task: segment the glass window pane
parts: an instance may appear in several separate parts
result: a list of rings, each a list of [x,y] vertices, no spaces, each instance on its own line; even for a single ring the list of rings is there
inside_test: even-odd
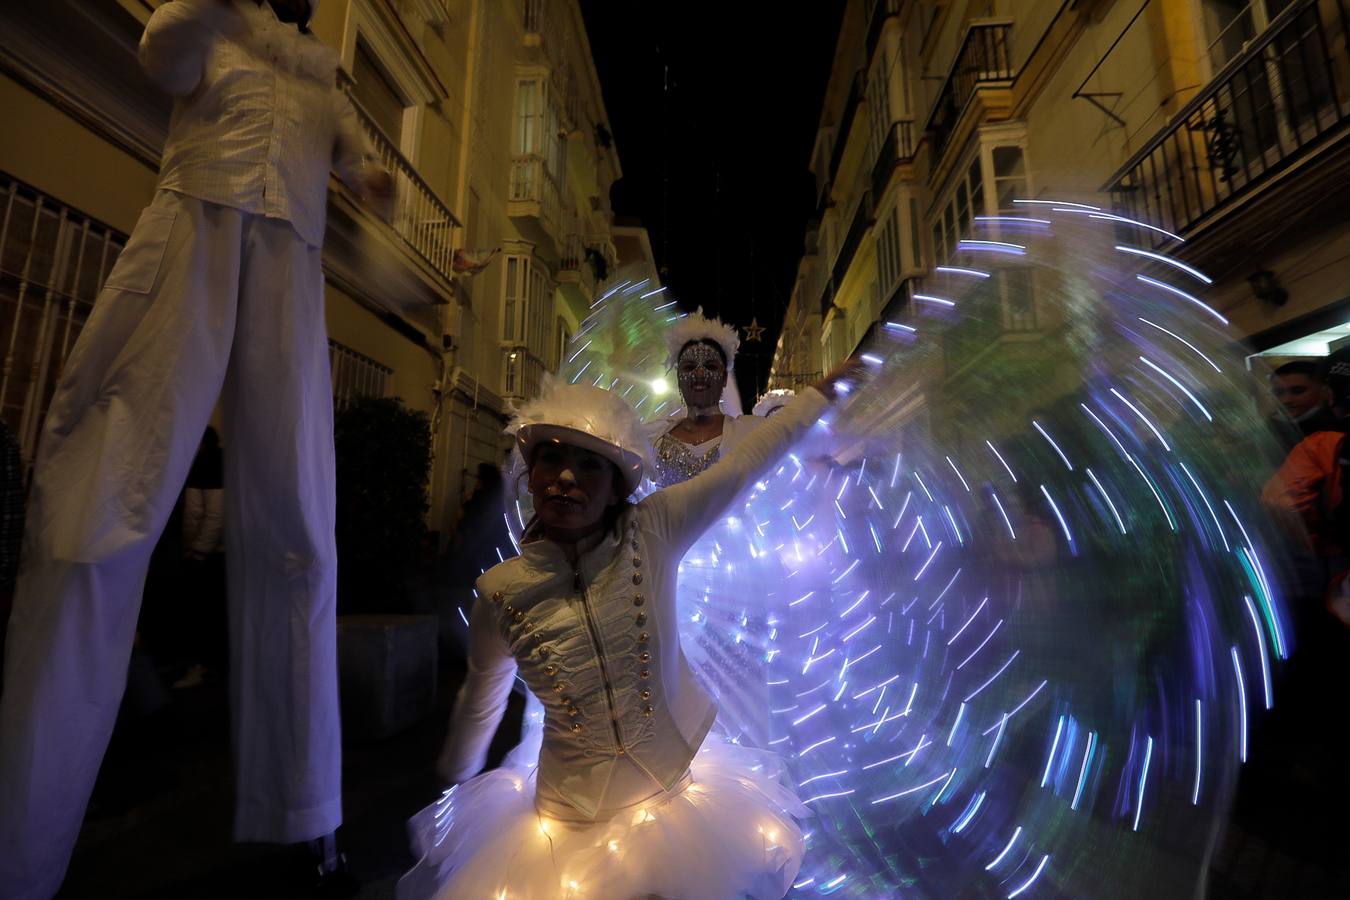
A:
[[[517,97],[518,111],[514,153],[521,155],[537,152],[538,147],[537,138],[536,115],[538,84],[537,80],[523,80],[518,83]]]
[[[920,267],[922,263],[922,256],[917,199],[909,198],[909,213],[911,236],[911,250],[912,254],[911,265],[916,268]]]
[[[972,204],[973,215],[983,215],[987,212],[983,194],[983,185],[981,160],[978,154],[971,164],[967,173],[967,177]]]
[[[996,178],[1019,177],[1024,177],[1024,170],[1023,155],[1020,147],[1009,147],[1005,146],[993,148],[993,163]]]
[[[358,38],[353,64],[353,93],[357,102],[375,123],[379,130],[397,146],[401,143],[403,118],[406,104],[392,81],[364,41]]]

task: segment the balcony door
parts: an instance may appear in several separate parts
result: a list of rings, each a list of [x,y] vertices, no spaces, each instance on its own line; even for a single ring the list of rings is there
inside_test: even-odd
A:
[[[1318,4],[1309,4],[1300,12],[1278,24],[1278,33],[1268,33],[1278,16],[1298,0],[1201,0],[1201,16],[1211,77],[1223,77],[1221,85],[1203,123],[1206,153],[1214,167],[1217,180],[1234,188],[1262,175],[1339,118],[1338,106],[1344,105],[1332,80],[1334,36],[1328,29],[1345,23],[1323,23]]]

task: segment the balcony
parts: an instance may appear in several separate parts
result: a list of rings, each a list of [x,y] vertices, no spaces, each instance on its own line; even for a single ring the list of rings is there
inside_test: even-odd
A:
[[[512,162],[508,208],[508,215],[514,218],[532,220],[537,224],[535,237],[557,241],[561,212],[559,189],[542,156],[537,154],[526,154],[514,158]]]
[[[988,87],[1008,88],[1016,74],[1011,62],[1009,50],[1010,22],[971,24],[936,102],[925,129],[931,136],[934,159],[940,159],[967,106],[980,89]]]
[[[588,306],[594,298],[598,285],[614,271],[618,260],[615,251],[607,235],[572,232],[564,236],[557,276],[557,282],[561,288],[575,294],[575,299]]]
[[[830,279],[826,279],[821,287],[819,306],[820,315],[824,318],[833,306],[834,294],[834,282]]]
[[[1106,186],[1118,208],[1179,235],[1194,234],[1257,191],[1345,137],[1350,116],[1350,61],[1345,40],[1350,25],[1344,5],[1297,0],[1201,91],[1158,134],[1115,173]],[[1326,188],[1329,179],[1302,178],[1281,193],[1281,201],[1291,211]],[[1157,247],[1170,243],[1172,239],[1152,231],[1145,236]]]
[[[363,300],[416,321],[434,335],[440,331],[430,307],[448,302],[454,291],[452,263],[455,229],[461,225],[450,209],[354,97],[350,99],[381,164],[394,176],[394,203],[387,224],[376,217],[348,191],[339,191],[330,196],[330,215],[324,255],[326,268],[339,285],[360,295]],[[343,76],[342,85],[350,97],[351,82]],[[390,265],[391,254],[402,256],[396,264]],[[401,298],[391,306],[392,297]]]
[[[840,223],[844,230],[831,269],[831,277],[836,289],[843,288],[848,271],[865,234],[875,221],[874,200],[870,187],[872,180],[872,172],[860,167],[848,196],[848,204]]]
[[[901,163],[911,160],[913,155],[913,123],[908,118],[892,122],[872,169],[871,195],[875,202],[879,202],[884,195],[892,174]]]
[[[887,19],[898,14],[901,0],[871,0],[871,11],[868,18],[868,29],[866,37],[866,58],[870,61],[874,53]]]
[[[851,81],[850,88],[838,127],[834,133],[834,142],[829,160],[827,181],[833,183],[847,145],[849,134],[858,109],[865,96],[865,83],[864,74],[861,70],[855,73]]]
[[[854,196],[852,211],[847,219],[848,227],[831,271],[832,282],[836,285],[842,285],[845,277],[867,229],[873,223],[873,210],[870,191],[864,189]]]

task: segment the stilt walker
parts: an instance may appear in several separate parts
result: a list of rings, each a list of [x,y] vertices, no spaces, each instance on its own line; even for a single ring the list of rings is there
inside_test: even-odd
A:
[[[139,47],[142,67],[175,101],[158,188],[110,275],[65,369],[48,414],[35,465],[22,568],[9,629],[0,724],[0,898],[48,898],[60,887],[122,696],[149,557],[186,478],[193,454],[219,396],[224,399],[226,499],[236,840],[286,843],[317,840],[321,856],[333,857],[331,836],[340,822],[340,748],[335,647],[334,454],[321,256],[330,169],[366,199],[387,204],[393,192],[389,174],[373,164],[354,109],[335,85],[337,56],[306,29],[319,0],[173,0],[152,14]]]

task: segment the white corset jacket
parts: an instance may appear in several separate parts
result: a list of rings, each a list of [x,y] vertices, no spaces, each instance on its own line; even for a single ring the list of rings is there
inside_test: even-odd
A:
[[[469,672],[458,696],[439,770],[449,782],[461,782],[481,770],[517,671],[545,708],[544,733],[537,780],[538,800],[562,801],[590,820],[678,784],[716,716],[716,706],[694,677],[679,647],[675,590],[678,565],[689,547],[750,483],[758,479],[823,411],[828,402],[818,391],[808,389],[709,469],[691,480],[650,494],[622,515],[613,531],[571,565],[558,545],[543,539],[524,544],[521,555],[492,568],[479,579],[470,624]]]

